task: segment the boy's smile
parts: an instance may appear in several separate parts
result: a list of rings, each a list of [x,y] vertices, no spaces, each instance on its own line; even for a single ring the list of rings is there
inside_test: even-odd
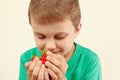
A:
[[[45,49],[49,50],[50,51],[55,54],[59,54],[64,55],[66,59],[69,59],[73,53],[75,48],[74,44],[74,40],[77,36],[80,30],[79,26],[78,28],[76,28],[74,27],[71,20],[70,19],[66,19],[63,21],[57,23],[49,24],[42,25],[36,22],[35,22],[34,18],[31,18],[31,25],[33,30],[35,41],[37,46],[40,50]],[[70,54],[67,54],[68,53]]]

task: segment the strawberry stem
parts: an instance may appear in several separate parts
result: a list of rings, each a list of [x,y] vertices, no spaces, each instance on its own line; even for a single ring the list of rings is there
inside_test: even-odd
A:
[[[42,51],[42,55],[46,54],[47,50],[48,49],[43,49]]]

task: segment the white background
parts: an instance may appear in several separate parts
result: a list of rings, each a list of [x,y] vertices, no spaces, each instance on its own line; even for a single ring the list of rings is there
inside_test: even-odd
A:
[[[82,15],[82,24],[83,24],[81,32],[79,36],[76,40],[79,43],[95,51],[99,56],[101,60],[102,68],[103,80],[120,80],[120,32],[120,3],[119,5],[120,1],[118,0],[81,0],[80,3]],[[19,58],[22,53],[28,49],[34,47],[35,45],[31,28],[28,22],[27,12],[28,8],[29,0],[0,0],[0,80],[18,80],[19,70]]]

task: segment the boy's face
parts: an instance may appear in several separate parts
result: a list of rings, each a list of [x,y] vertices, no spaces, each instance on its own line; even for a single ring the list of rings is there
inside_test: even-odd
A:
[[[74,40],[77,36],[80,30],[80,27],[76,28],[75,28],[70,20],[71,19],[67,19],[62,22],[54,23],[52,24],[42,25],[36,22],[35,21],[32,17],[31,19],[31,24],[33,31],[35,40],[37,47],[41,50],[46,49],[50,51],[55,54],[60,54],[65,56],[67,53],[71,53],[71,51],[73,48],[74,44]]]

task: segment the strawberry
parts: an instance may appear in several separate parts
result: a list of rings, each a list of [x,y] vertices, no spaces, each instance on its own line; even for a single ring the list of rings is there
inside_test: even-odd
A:
[[[46,54],[47,50],[45,49],[43,50],[42,51],[42,57],[40,59],[42,62],[42,64],[45,64],[46,60]]]
[[[33,55],[31,59],[29,60],[33,61],[35,57],[39,57],[39,58],[42,62],[42,64],[44,64],[46,60],[46,54],[47,50],[45,49],[43,50],[42,51],[42,56],[40,57],[36,55]]]
[[[42,55],[41,60],[43,65],[44,63],[45,65],[46,59],[46,54]]]

